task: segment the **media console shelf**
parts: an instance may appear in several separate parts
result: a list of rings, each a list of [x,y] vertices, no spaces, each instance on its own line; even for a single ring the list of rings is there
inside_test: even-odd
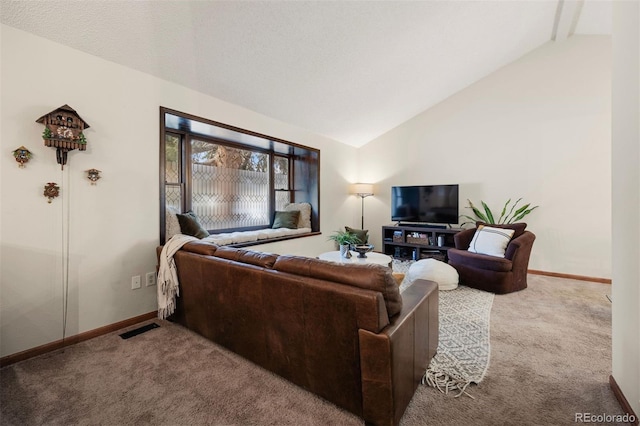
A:
[[[447,254],[448,248],[455,248],[454,239],[454,235],[463,229],[458,228],[448,229],[418,225],[414,226],[406,225],[400,225],[396,226],[382,226],[383,248],[384,254],[400,259],[413,259],[418,260],[426,258],[433,258],[444,261],[448,261]]]

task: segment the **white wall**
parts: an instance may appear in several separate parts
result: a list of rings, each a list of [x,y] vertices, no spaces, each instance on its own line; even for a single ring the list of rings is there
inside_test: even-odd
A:
[[[3,25],[1,29],[0,178],[0,357],[61,338],[65,229],[70,231],[68,336],[155,310],[155,287],[130,290],[131,277],[155,270],[155,247],[158,242],[158,123],[160,105],[321,149],[321,227],[324,235],[256,247],[266,251],[314,256],[333,247],[327,240],[328,234],[344,225],[360,226],[360,199],[347,193],[349,182],[377,182],[376,195],[365,200],[365,228],[372,230],[372,242],[380,247],[380,226],[389,223],[389,187],[394,184],[461,183],[461,197],[501,204],[506,198],[520,196],[541,206],[527,221],[537,237],[531,268],[609,278],[611,258],[610,213],[610,39],[606,37],[574,37],[563,43],[546,45],[457,94],[358,150],[238,107]],[[42,146],[42,126],[34,120],[67,102],[92,126],[86,133],[90,145],[86,152],[72,152],[63,173],[55,162],[55,150]],[[36,155],[24,170],[19,169],[10,152],[23,144]],[[61,183],[62,196],[49,205],[41,194],[45,182]],[[93,187],[84,176],[84,170],[94,167],[103,171],[103,178]]]
[[[524,219],[537,237],[529,268],[543,271],[611,278],[610,199],[611,195],[610,156],[611,38],[604,36],[575,36],[566,41],[547,44],[472,85],[361,148],[359,152],[360,180],[377,183],[377,195],[366,200],[365,226],[374,233],[373,244],[381,245],[380,226],[390,223],[390,189],[392,185],[460,183],[461,207],[470,198],[475,204],[483,200],[498,211],[507,199],[520,197],[540,207]],[[461,208],[462,214],[469,214],[469,210]]]
[[[640,415],[640,252],[639,244],[640,238],[640,54],[640,6],[638,2],[614,2],[613,31],[613,86],[612,101],[613,105],[612,136],[613,230],[612,334],[612,374],[636,415]]]
[[[332,249],[326,233],[343,225],[341,218],[352,215],[355,203],[346,186],[355,178],[356,171],[351,166],[356,153],[355,149],[244,109],[9,27],[1,25],[1,96],[0,191],[2,203],[0,209],[0,357],[60,339],[62,335],[63,277],[68,229],[69,241],[69,296],[67,337],[152,311],[156,308],[155,287],[131,290],[131,277],[155,270],[159,228],[158,164],[159,152],[159,105],[321,149],[321,229],[325,235],[269,245],[269,249],[277,253],[294,252],[311,255]],[[88,140],[87,152],[70,152],[68,165],[61,171],[55,160],[55,150],[44,146],[41,137],[44,127],[34,120],[64,104],[72,106],[91,126],[85,133]],[[11,154],[19,145],[24,145],[35,154],[25,169],[19,169]],[[46,182],[57,182],[61,187],[61,197],[48,204],[42,194]],[[92,187],[83,172],[89,168],[101,169],[103,178]]]

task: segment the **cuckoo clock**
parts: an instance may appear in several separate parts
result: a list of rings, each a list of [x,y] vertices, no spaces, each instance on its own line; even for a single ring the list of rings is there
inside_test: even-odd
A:
[[[87,175],[87,178],[91,181],[91,185],[96,185],[97,181],[102,177],[100,175],[101,171],[94,168],[93,168],[86,171]]]
[[[21,168],[25,168],[24,164],[28,162],[32,157],[33,155],[26,147],[22,146],[13,151],[13,154],[15,159],[19,164],[20,169]]]
[[[60,188],[57,184],[53,182],[49,182],[44,186],[44,190],[43,195],[48,198],[48,203],[51,203],[53,199],[59,196],[59,192]]]
[[[89,128],[89,125],[77,114],[75,110],[67,105],[65,105],[39,118],[36,122],[44,124],[43,138],[45,146],[56,148],[56,154],[57,162],[63,167],[67,162],[67,152],[77,149],[81,151],[86,150],[87,142],[83,132],[84,129]]]

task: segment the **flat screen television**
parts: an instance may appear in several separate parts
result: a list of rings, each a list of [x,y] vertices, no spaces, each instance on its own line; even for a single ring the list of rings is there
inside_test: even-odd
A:
[[[391,194],[391,215],[393,221],[404,222],[441,224],[458,224],[459,213],[458,184],[452,185],[392,186]]]

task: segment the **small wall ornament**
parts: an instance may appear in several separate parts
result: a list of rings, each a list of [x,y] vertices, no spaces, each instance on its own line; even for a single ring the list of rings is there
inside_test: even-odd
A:
[[[100,175],[101,171],[94,168],[93,168],[86,171],[87,175],[87,178],[91,181],[91,185],[96,185],[97,183],[97,179],[98,181],[101,177]]]
[[[56,158],[62,169],[67,162],[67,152],[77,149],[81,151],[86,150],[87,142],[83,130],[90,127],[77,113],[74,109],[65,104],[57,109],[46,114],[39,118],[36,122],[44,124],[45,128],[42,135],[45,146],[56,148]]]
[[[59,189],[60,189],[57,184],[53,182],[48,182],[44,187],[44,196],[48,198],[48,203],[51,203],[53,199],[59,196]]]
[[[13,151],[13,155],[18,163],[20,168],[24,168],[26,163],[31,159],[33,155],[26,147],[22,146]]]

